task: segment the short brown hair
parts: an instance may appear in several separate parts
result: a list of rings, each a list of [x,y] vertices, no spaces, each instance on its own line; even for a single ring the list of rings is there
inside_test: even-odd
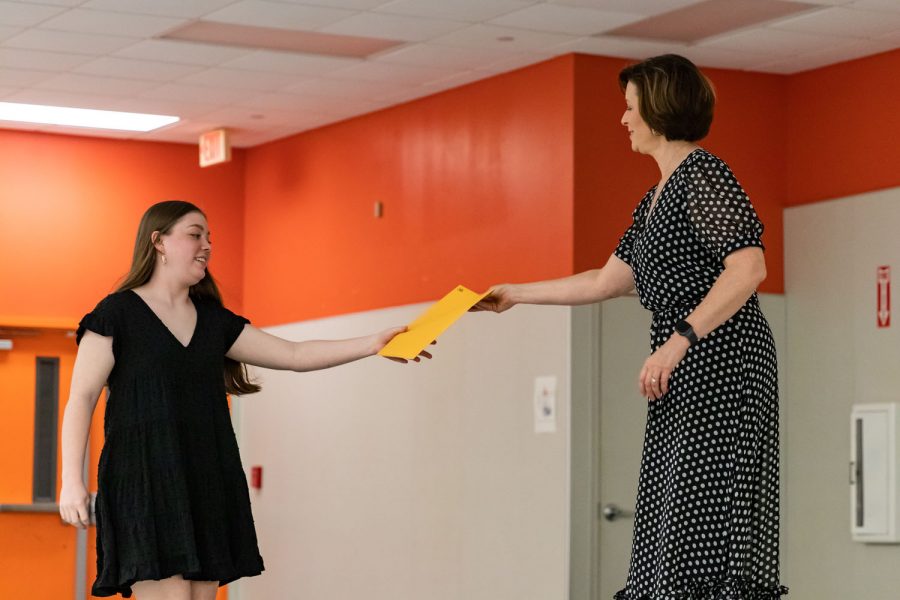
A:
[[[669,54],[651,58],[623,69],[619,75],[619,84],[623,93],[629,81],[634,84],[637,91],[640,115],[651,129],[671,140],[698,141],[707,135],[712,121],[715,102],[715,93],[711,82],[691,61],[679,55]]]

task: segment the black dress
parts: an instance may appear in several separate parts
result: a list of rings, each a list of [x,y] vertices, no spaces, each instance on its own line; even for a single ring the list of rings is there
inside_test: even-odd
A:
[[[632,556],[626,587],[614,596],[620,600],[776,600],[788,591],[779,584],[779,459],[777,367],[772,334],[754,293],[737,313],[691,348],[672,374],[668,394],[649,404],[635,516]],[[737,249],[761,245],[762,226],[747,196],[724,161],[702,149],[695,150],[676,168],[650,212],[654,188],[647,192],[634,212],[634,220],[614,253],[631,267],[641,304],[652,312],[651,347],[654,352],[673,335],[675,323],[688,315],[702,301],[724,269],[723,259]]]
[[[115,364],[108,380],[109,392],[104,421],[105,443],[99,460],[97,507],[97,578],[91,590],[94,596],[131,595],[131,586],[135,581],[163,579],[178,574],[189,580],[217,581],[223,585],[238,578],[260,574],[264,568],[257,544],[246,481],[228,409],[223,374],[225,355],[248,321],[210,300],[193,300],[198,315],[192,340],[184,347],[136,292],[126,291],[109,295],[81,320],[76,336],[79,343],[86,329],[112,338]]]

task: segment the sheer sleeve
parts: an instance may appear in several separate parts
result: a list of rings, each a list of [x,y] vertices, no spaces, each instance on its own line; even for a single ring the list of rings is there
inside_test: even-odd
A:
[[[700,159],[689,168],[688,175],[690,189],[688,193],[688,207],[691,224],[706,248],[721,261],[738,249],[753,246],[765,249],[761,239],[764,228],[748,197],[728,166],[716,157],[709,156]]]
[[[87,314],[82,318],[76,331],[76,343],[79,344],[85,332],[89,330],[103,336],[116,338],[116,320],[112,296],[108,296],[97,304],[93,311]]]
[[[648,196],[652,198],[652,194],[649,191],[634,210],[632,214],[632,222],[621,237],[617,246],[614,251],[614,255],[630,266],[632,266],[632,251],[635,239],[640,232],[642,228],[647,200]]]

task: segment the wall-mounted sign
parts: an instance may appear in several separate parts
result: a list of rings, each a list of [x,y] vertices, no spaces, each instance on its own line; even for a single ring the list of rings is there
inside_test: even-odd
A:
[[[890,302],[891,298],[891,288],[890,266],[879,266],[877,269],[877,324],[878,328],[886,328],[890,326],[891,314],[891,306]]]
[[[218,129],[201,134],[199,141],[199,160],[200,168],[231,161],[231,148],[228,133],[226,129]]]

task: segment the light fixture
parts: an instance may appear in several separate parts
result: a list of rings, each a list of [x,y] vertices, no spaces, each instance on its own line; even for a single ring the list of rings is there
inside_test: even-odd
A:
[[[0,102],[0,121],[11,121],[103,129],[146,132],[180,121],[179,117],[173,116],[66,107]]]

